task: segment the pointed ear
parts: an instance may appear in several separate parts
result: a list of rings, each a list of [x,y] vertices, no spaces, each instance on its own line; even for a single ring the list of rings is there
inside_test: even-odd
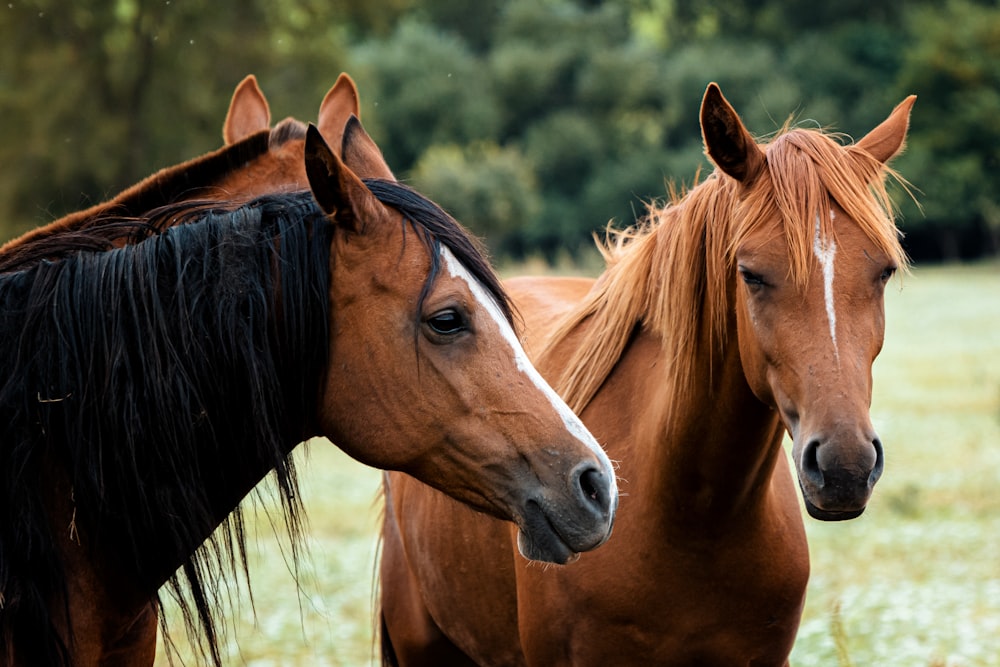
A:
[[[916,95],[911,95],[895,107],[889,117],[870,132],[857,143],[857,147],[866,151],[881,162],[885,163],[899,153],[903,149],[908,128],[911,109],[916,99]]]
[[[313,195],[322,210],[342,229],[360,234],[364,232],[366,222],[380,219],[379,215],[382,205],[360,180],[340,159],[329,147],[317,127],[311,123],[307,130],[304,154],[306,172]]]
[[[235,143],[253,134],[270,128],[270,113],[268,104],[257,83],[255,76],[251,74],[244,78],[235,90],[231,102],[223,127],[223,137],[226,145]]]
[[[321,133],[329,145],[340,148],[345,126],[348,120],[352,115],[360,117],[359,100],[358,91],[351,77],[345,73],[341,73],[333,87],[329,90],[321,103],[317,125]]]
[[[719,87],[714,82],[709,84],[703,98],[700,117],[706,155],[726,174],[747,185],[753,182],[764,166],[765,156],[743,124],[735,110],[723,96]]]
[[[365,130],[356,116],[352,116],[348,121],[344,130],[342,153],[345,163],[362,178],[377,178],[395,181],[395,177],[386,162],[381,151]]]

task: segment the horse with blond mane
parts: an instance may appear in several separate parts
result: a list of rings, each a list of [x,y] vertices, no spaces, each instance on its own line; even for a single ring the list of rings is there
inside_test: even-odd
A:
[[[506,283],[526,324],[526,342],[536,364],[618,462],[623,494],[615,532],[606,546],[565,567],[537,567],[517,557],[508,526],[464,508],[402,473],[385,475],[386,508],[380,569],[382,642],[384,664],[511,665],[787,665],[802,612],[810,565],[802,514],[782,441],[788,431],[799,487],[809,515],[820,520],[847,520],[862,514],[883,468],[883,446],[870,421],[871,366],[884,341],[884,285],[906,263],[886,186],[888,162],[903,147],[913,96],[855,145],[844,145],[820,130],[788,128],[759,146],[715,84],[710,84],[701,103],[701,125],[707,154],[716,166],[715,173],[603,247],[608,269],[595,281],[581,278],[520,278]]]

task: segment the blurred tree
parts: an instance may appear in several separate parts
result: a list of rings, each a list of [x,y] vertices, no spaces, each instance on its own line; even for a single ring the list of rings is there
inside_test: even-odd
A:
[[[229,98],[237,82],[252,71],[258,74],[278,113],[291,101],[289,112],[313,119],[323,95],[341,69],[343,47],[317,19],[326,11],[318,1],[273,3],[253,0],[237,5],[204,2],[82,1],[68,5],[54,0],[7,3],[0,21],[0,57],[5,64],[0,77],[0,162],[6,175],[0,186],[1,236],[6,238],[66,213],[105,199],[157,169],[196,156],[221,145],[220,133]],[[308,107],[294,101],[306,97]]]
[[[939,258],[950,259],[1000,252],[1000,220],[996,214],[1000,203],[1000,9],[995,2],[975,3],[968,0],[950,0],[940,5],[924,7],[910,15],[907,25],[910,38],[894,90],[900,95],[910,92],[920,93],[913,119],[909,147],[896,166],[922,193],[919,198],[923,208],[923,215],[910,203],[905,201],[906,230],[930,236],[923,243],[937,247],[915,249],[923,255],[937,250]]]
[[[667,130],[662,118],[662,103],[672,93],[664,84],[665,59],[653,47],[632,37],[628,15],[620,5],[609,3],[576,4],[567,0],[512,0],[497,25],[497,45],[490,55],[490,68],[504,116],[503,141],[521,146],[534,168],[544,200],[538,216],[523,227],[521,245],[551,258],[567,250],[572,254],[590,243],[591,234],[604,228],[611,219],[626,225],[634,220],[637,201],[663,194],[662,172],[655,164],[662,161]]]
[[[578,90],[582,73],[592,59],[600,54],[617,49],[629,41],[628,16],[616,5],[608,5],[590,10],[583,9],[570,0],[510,0],[496,27],[496,46],[490,54],[489,70],[504,112],[502,138],[520,135],[531,120],[579,103]]]
[[[673,21],[673,34],[678,37],[692,36],[713,38],[721,36],[792,42],[808,32],[826,31],[845,21],[890,25],[899,23],[904,9],[909,6],[894,0],[842,0],[836,3],[818,3],[813,0],[745,0],[741,3],[727,0],[674,0],[670,16]]]
[[[456,219],[487,238],[494,252],[510,256],[522,257],[530,250],[523,245],[522,228],[539,214],[541,200],[529,166],[516,148],[501,148],[492,142],[476,142],[463,147],[452,145],[436,145],[425,151],[412,173],[414,184],[450,212]]]
[[[361,89],[365,123],[399,176],[412,177],[452,208],[502,253],[555,255],[577,250],[608,222],[630,224],[649,200],[664,196],[664,178],[687,184],[705,167],[697,110],[707,82],[717,80],[753,132],[765,137],[786,122],[827,125],[856,137],[866,132],[908,93],[919,94],[907,153],[895,166],[921,190],[922,213],[903,196],[908,248],[918,256],[961,256],[997,251],[1000,226],[998,147],[1000,108],[1000,8],[995,0],[947,0],[943,3],[855,0],[821,6],[810,0],[615,0],[419,0],[248,0],[238,6],[201,0],[80,2],[60,6],[53,0],[12,1],[0,15],[0,160],[6,176],[0,184],[1,236],[104,198],[155,170],[215,148],[232,87],[248,72],[257,73],[275,115],[314,119],[318,103],[341,69],[352,72]],[[487,168],[495,170],[496,203],[490,203]]]
[[[366,126],[381,146],[391,167],[398,173],[404,173],[412,167],[423,151],[433,144],[464,143],[495,138],[499,122],[499,111],[488,78],[483,75],[482,64],[460,38],[418,20],[409,18],[402,20],[391,36],[361,44],[353,53],[353,71],[362,92],[362,102],[373,110],[371,123],[366,117]]]
[[[483,54],[493,46],[494,28],[506,0],[477,0],[473,3],[466,0],[432,0],[421,3],[420,15],[428,23],[459,37],[477,54]]]

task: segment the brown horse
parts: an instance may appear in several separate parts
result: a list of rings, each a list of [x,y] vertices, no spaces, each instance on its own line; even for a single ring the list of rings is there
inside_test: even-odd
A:
[[[223,127],[224,146],[205,155],[159,171],[125,190],[107,202],[73,213],[0,246],[0,272],[11,271],[40,259],[37,248],[43,248],[50,260],[70,252],[78,252],[82,241],[90,242],[94,251],[140,240],[143,229],[129,224],[109,224],[108,218],[142,217],[149,211],[168,204],[199,199],[239,202],[270,193],[308,190],[303,158],[306,125],[290,117],[270,129],[270,108],[253,75],[249,75],[236,87]],[[357,89],[352,79],[343,72],[320,104],[317,126],[327,143],[339,150],[346,121],[353,115],[360,118]],[[53,241],[53,236],[62,239],[63,244]]]
[[[226,577],[245,565],[243,527],[237,504],[271,469],[276,471],[294,534],[297,492],[288,453],[303,439],[324,434],[353,457],[369,465],[406,471],[478,510],[519,524],[521,551],[530,558],[562,563],[608,539],[618,494],[609,461],[591,435],[532,367],[514,334],[507,298],[474,240],[436,205],[397,182],[358,178],[327,145],[315,127],[305,137],[305,170],[313,193],[273,194],[245,205],[174,204],[137,221],[131,214],[122,222],[152,230],[144,241],[100,251],[108,218],[72,231],[81,252],[73,252],[59,233],[48,236],[58,262],[40,238],[18,270],[0,276],[0,337],[7,346],[0,368],[0,657],[5,665],[150,665],[155,654],[157,591],[167,582],[184,601],[191,625],[200,624],[208,657],[220,663],[216,627]],[[344,152],[374,160],[380,154],[353,117],[343,137]]]
[[[459,505],[402,473],[388,473],[380,576],[384,658],[388,665],[782,665],[787,661],[799,624],[809,571],[807,544],[795,487],[781,443],[786,429],[794,441],[792,454],[805,504],[811,516],[827,521],[861,515],[883,467],[883,448],[870,422],[871,366],[884,340],[883,291],[888,278],[905,263],[885,185],[887,162],[904,144],[912,96],[857,144],[845,146],[818,130],[786,129],[766,145],[757,145],[714,83],[703,96],[701,123],[707,154],[718,168],[707,179],[604,247],[608,267],[596,281],[571,278],[523,278],[507,283],[526,322],[526,343],[537,365],[618,462],[624,498],[613,538],[569,567],[541,568],[516,557],[508,527]]]

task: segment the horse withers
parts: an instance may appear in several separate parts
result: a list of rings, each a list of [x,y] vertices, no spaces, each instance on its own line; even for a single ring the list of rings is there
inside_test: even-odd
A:
[[[903,146],[914,97],[902,102],[887,119],[854,145],[843,145],[822,131],[788,127],[766,144],[757,144],[714,83],[702,101],[701,124],[707,154],[717,166],[713,174],[665,207],[653,207],[639,227],[618,233],[603,248],[608,268],[596,281],[582,278],[520,278],[506,283],[526,324],[525,343],[539,368],[619,463],[623,495],[614,535],[602,549],[584,555],[571,567],[540,568],[514,557],[513,537],[506,525],[466,509],[405,474],[388,474],[380,576],[383,660],[386,664],[511,665],[786,665],[802,612],[810,565],[802,514],[782,441],[787,430],[802,497],[810,515],[821,520],[851,519],[863,512],[884,465],[883,446],[870,421],[871,366],[884,341],[884,285],[905,262],[886,189],[887,163]]]

